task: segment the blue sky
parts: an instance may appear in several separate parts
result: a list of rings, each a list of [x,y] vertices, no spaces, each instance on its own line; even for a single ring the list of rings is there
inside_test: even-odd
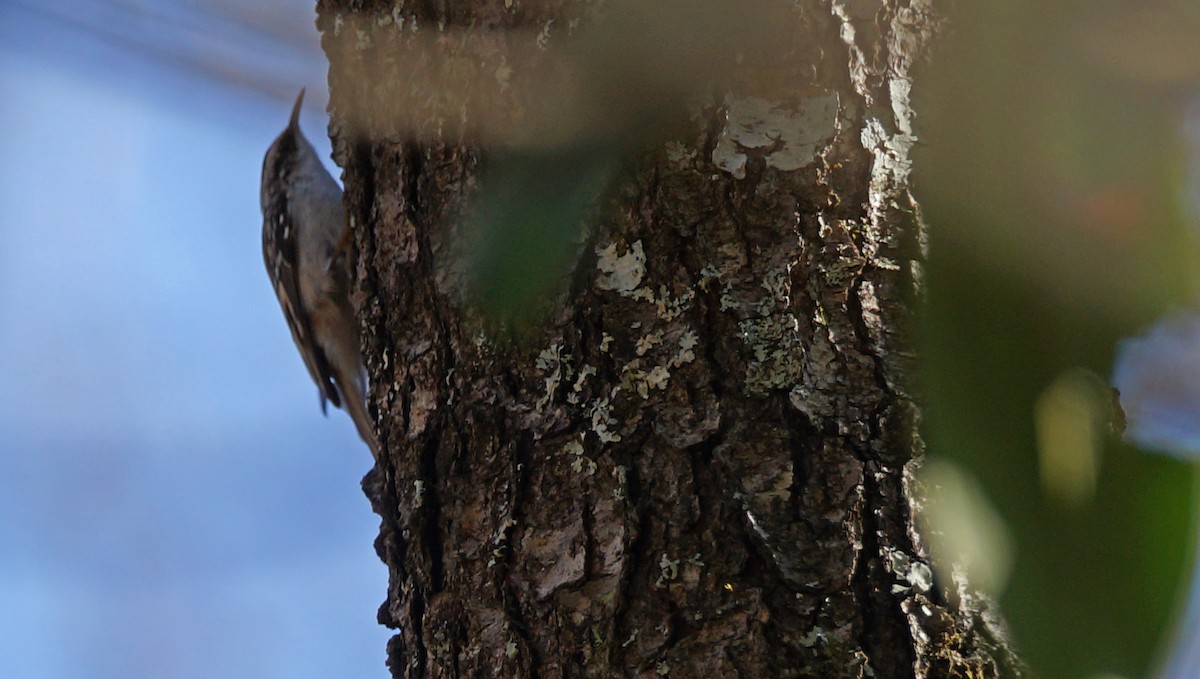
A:
[[[0,675],[10,677],[383,677],[387,631],[374,622],[386,589],[386,571],[371,547],[379,525],[358,485],[372,459],[343,412],[321,418],[317,394],[294,348],[261,264],[258,186],[262,153],[288,120],[289,100],[178,73],[130,58],[76,36],[69,50],[53,46],[54,32],[37,33],[0,0],[0,143],[8,162],[0,164],[0,602]],[[322,96],[312,96],[301,121],[311,140],[327,150]],[[323,76],[279,86],[292,95],[303,85],[320,94]],[[296,70],[322,73],[320,64],[305,63]]]

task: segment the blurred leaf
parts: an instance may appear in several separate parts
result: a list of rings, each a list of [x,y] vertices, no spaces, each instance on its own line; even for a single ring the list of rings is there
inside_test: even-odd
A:
[[[1014,559],[1011,536],[1007,526],[987,497],[978,481],[961,465],[945,459],[934,459],[920,469],[920,479],[932,492],[923,517],[939,580],[943,587],[953,587],[951,566],[964,567],[970,585],[994,596],[1002,592],[1010,575]]]
[[[1068,509],[1086,506],[1094,497],[1097,475],[1103,451],[1104,437],[1112,432],[1111,390],[1094,373],[1076,369],[1063,373],[1039,395],[1035,404],[1035,420],[1038,442],[1040,480],[1045,494]]]
[[[559,287],[575,259],[588,217],[611,182],[620,159],[622,146],[599,144],[547,150],[525,149],[492,155],[467,230],[477,243],[469,255],[474,294],[485,313],[495,318],[521,322],[529,321],[540,310],[544,310],[551,296],[561,291]]]

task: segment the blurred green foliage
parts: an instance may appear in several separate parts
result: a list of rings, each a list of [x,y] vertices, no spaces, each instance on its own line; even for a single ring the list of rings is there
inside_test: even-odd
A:
[[[475,296],[480,307],[494,319],[520,323],[529,322],[548,309],[548,301],[577,259],[588,216],[594,213],[613,180],[625,149],[623,145],[595,143],[562,148],[513,150],[490,155],[482,180],[483,190],[468,221],[467,230],[475,244],[471,248],[471,275]]]
[[[1053,423],[1059,434],[1041,439],[1078,446],[1079,474],[1096,474],[1064,498],[1039,447],[1036,411],[1052,412],[1080,368],[1107,377],[1118,342],[1193,295],[1195,248],[1183,215],[1181,93],[1190,83],[1113,67],[1121,51],[1140,48],[1109,39],[1108,26],[1136,26],[1146,7],[1136,2],[957,3],[952,36],[918,86],[923,150],[916,159],[917,189],[929,223],[928,302],[921,329],[930,454],[954,461],[977,481],[1007,525],[1016,561],[1000,600],[1021,654],[1039,676],[1066,679],[1112,673],[1129,677],[1149,677],[1174,614],[1179,613],[1193,546],[1194,471],[1180,460],[1147,454],[1102,436],[1062,434],[1070,418]],[[1085,416],[1078,426],[1097,426]]]

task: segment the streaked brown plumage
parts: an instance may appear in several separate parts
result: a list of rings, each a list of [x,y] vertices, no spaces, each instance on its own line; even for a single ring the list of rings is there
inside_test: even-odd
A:
[[[341,191],[300,130],[298,121],[304,94],[302,89],[294,106],[288,126],[273,142],[264,158],[260,197],[263,216],[263,259],[295,343],[308,370],[318,389],[323,413],[328,401],[347,411],[377,460],[380,450],[366,406],[366,381],[355,319],[349,299],[349,256],[337,246],[347,227],[341,204]]]

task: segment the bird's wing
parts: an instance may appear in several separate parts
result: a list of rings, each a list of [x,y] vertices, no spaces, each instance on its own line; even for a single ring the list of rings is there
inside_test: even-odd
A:
[[[296,226],[290,219],[285,192],[277,191],[270,195],[264,207],[263,240],[264,262],[295,343],[312,378],[319,388],[322,412],[326,412],[326,401],[332,402],[337,407],[341,406],[340,395],[334,383],[328,359],[316,340],[310,321],[301,306],[297,265]]]

